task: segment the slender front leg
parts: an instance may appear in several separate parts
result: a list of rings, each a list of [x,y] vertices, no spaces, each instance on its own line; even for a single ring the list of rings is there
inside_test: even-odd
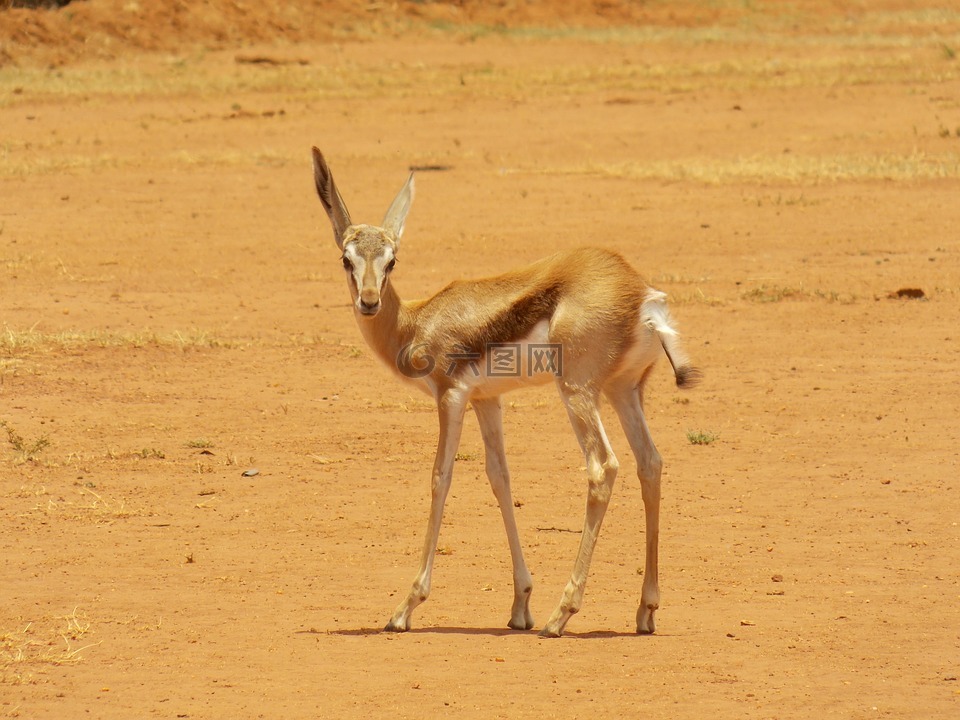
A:
[[[631,386],[615,392],[611,391],[608,396],[619,417],[637,463],[637,472],[641,485],[646,527],[646,549],[644,578],[640,605],[636,615],[637,632],[643,634],[653,634],[656,628],[654,615],[660,604],[660,594],[658,582],[658,546],[662,461],[651,436],[642,408],[642,387]]]
[[[588,478],[588,494],[584,526],[573,572],[557,607],[540,633],[540,637],[559,637],[570,617],[580,610],[590,564],[603,519],[611,496],[618,468],[618,463],[607,438],[600,418],[597,395],[582,390],[576,391],[561,386],[561,392],[572,424],[585,455]]]
[[[430,591],[432,570],[441,524],[444,505],[450,486],[455,455],[459,444],[467,398],[463,393],[451,390],[441,395],[438,401],[438,410],[440,425],[438,447],[432,475],[430,513],[418,572],[408,595],[399,605],[385,628],[386,631],[403,632],[410,629],[410,621],[413,610],[427,599]]]
[[[513,508],[509,473],[504,449],[501,407],[499,397],[472,401],[479,423],[486,453],[486,471],[491,487],[500,507],[511,556],[513,572],[514,596],[509,627],[518,630],[527,630],[533,628],[534,622],[529,606],[532,589],[532,578],[524,560]]]

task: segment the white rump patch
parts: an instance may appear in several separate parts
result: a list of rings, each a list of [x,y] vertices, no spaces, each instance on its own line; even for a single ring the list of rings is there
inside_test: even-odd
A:
[[[651,290],[642,304],[640,310],[640,322],[655,332],[672,337],[677,335],[676,330],[672,327],[670,314],[666,302],[667,294],[661,291]]]

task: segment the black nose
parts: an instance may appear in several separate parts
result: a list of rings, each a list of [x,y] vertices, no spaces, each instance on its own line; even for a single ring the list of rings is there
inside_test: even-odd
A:
[[[367,314],[374,314],[379,308],[380,303],[379,300],[373,303],[367,303],[361,297],[360,302],[360,309],[362,313]]]

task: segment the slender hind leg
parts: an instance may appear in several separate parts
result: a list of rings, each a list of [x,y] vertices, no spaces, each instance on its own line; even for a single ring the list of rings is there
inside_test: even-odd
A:
[[[600,418],[597,393],[589,391],[574,389],[561,382],[561,393],[573,427],[585,455],[588,478],[588,491],[584,527],[572,575],[564,590],[559,604],[540,633],[540,637],[559,637],[570,617],[580,610],[591,559],[613,488],[618,468],[618,463],[607,438]]]
[[[501,407],[499,397],[472,401],[479,422],[486,453],[486,471],[491,487],[499,505],[509,545],[513,570],[514,598],[508,627],[519,630],[527,630],[533,627],[534,621],[529,606],[532,589],[532,579],[524,559],[513,509],[509,473],[504,449]]]
[[[432,571],[445,502],[450,486],[455,455],[459,444],[466,404],[466,398],[454,392],[448,392],[438,400],[440,427],[438,446],[432,477],[430,513],[418,572],[408,595],[399,605],[385,628],[386,631],[402,632],[410,629],[410,620],[413,610],[427,599],[430,591]]]
[[[637,612],[637,633],[648,634],[655,632],[655,611],[659,608],[660,596],[658,581],[658,549],[660,496],[662,460],[654,444],[643,413],[642,398],[643,382],[608,389],[607,396],[619,417],[637,463],[637,472],[641,485],[646,527],[646,553],[644,578],[640,605]]]

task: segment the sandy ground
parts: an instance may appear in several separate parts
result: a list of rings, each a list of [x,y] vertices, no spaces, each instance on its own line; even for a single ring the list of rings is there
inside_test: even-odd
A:
[[[960,710],[960,495],[958,491],[960,364],[960,16],[952,11],[893,2],[832,4],[827,15],[744,12],[672,24],[660,3],[657,24],[617,25],[608,17],[593,30],[420,29],[414,38],[392,32],[235,44],[226,40],[155,52],[129,46],[113,56],[8,42],[0,87],[0,718],[292,718],[341,717],[948,718]],[[480,432],[468,421],[443,526],[432,595],[403,636],[379,632],[413,577],[426,516],[437,419],[431,403],[377,365],[355,326],[328,222],[312,190],[311,144],[324,149],[355,219],[377,222],[412,165],[445,167],[421,172],[394,281],[403,297],[425,297],[455,278],[495,274],[563,248],[594,243],[619,250],[670,298],[690,353],[706,374],[701,388],[680,393],[661,366],[648,391],[647,412],[665,463],[658,634],[634,635],[644,537],[639,482],[620,428],[607,422],[623,467],[594,561],[584,607],[557,642],[506,629],[512,592],[506,540],[484,473]],[[505,397],[505,425],[521,534],[535,584],[532,606],[539,627],[550,613],[571,570],[586,495],[582,459],[555,391],[549,387]],[[923,299],[895,296],[908,287],[923,290]]]

